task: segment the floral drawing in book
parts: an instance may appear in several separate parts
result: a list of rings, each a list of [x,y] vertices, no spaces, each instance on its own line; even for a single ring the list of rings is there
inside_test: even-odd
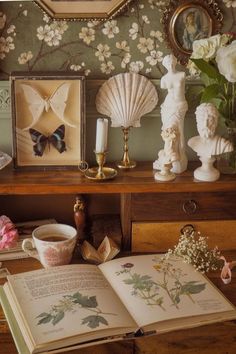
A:
[[[56,304],[51,306],[51,309],[47,312],[43,312],[36,317],[39,319],[37,324],[39,325],[43,324],[50,323],[54,326],[58,324],[65,316],[67,312],[75,312],[81,308],[88,310],[88,316],[83,318],[81,324],[87,326],[92,329],[99,327],[100,325],[104,325],[108,326],[110,322],[102,315],[110,315],[115,316],[115,313],[105,313],[98,307],[98,303],[96,297],[97,296],[91,296],[83,295],[79,292],[77,292],[72,295],[64,295],[62,299]]]
[[[115,273],[119,276],[125,274],[129,277],[122,280],[124,283],[132,287],[132,295],[141,299],[149,306],[159,306],[164,312],[168,305],[165,299],[169,299],[171,302],[171,306],[175,306],[176,309],[179,309],[181,305],[181,298],[187,296],[194,304],[194,295],[202,292],[205,288],[207,284],[196,281],[185,281],[186,274],[178,267],[175,268],[173,264],[157,258],[158,259],[153,259],[154,264],[153,267],[158,272],[158,276],[155,279],[148,275],[139,274],[134,271],[134,264],[128,263],[122,265],[122,270]]]

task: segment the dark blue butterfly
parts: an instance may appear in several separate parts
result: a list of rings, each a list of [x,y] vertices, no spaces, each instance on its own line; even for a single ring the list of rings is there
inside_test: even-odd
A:
[[[32,128],[29,129],[29,131],[32,141],[36,144],[32,146],[34,151],[35,156],[42,156],[44,152],[47,145],[48,145],[50,149],[50,145],[53,145],[60,154],[66,150],[66,145],[64,141],[63,141],[65,134],[65,125],[60,125],[51,135],[47,136],[44,135],[38,131]]]

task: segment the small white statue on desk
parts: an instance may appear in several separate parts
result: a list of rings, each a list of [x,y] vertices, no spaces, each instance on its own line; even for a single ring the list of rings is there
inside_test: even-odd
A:
[[[220,173],[213,165],[215,161],[215,156],[219,155],[223,153],[230,152],[233,150],[233,146],[231,142],[216,134],[216,130],[218,123],[218,119],[219,115],[218,111],[215,106],[211,103],[203,103],[197,107],[195,114],[196,114],[197,128],[199,135],[189,139],[188,144],[198,155],[202,164],[201,166],[194,171],[194,177],[199,180],[204,181],[215,181],[220,177]]]
[[[154,176],[155,180],[165,181],[169,181],[175,179],[176,175],[171,171],[173,164],[174,163],[179,160],[180,156],[179,149],[178,150],[179,132],[178,128],[176,125],[172,125],[172,126],[163,130],[162,131],[161,135],[165,143],[164,145],[164,149],[159,152],[159,156],[158,157],[160,165],[160,171],[156,172]]]
[[[161,78],[160,87],[168,90],[168,92],[163,103],[162,102],[161,108],[162,130],[164,130],[172,126],[177,126],[179,131],[179,138],[178,145],[180,154],[180,158],[176,161],[173,162],[172,172],[177,173],[181,173],[187,169],[187,165],[188,161],[185,149],[184,128],[184,121],[185,115],[188,109],[188,105],[185,96],[185,73],[176,70],[177,59],[171,54],[164,57],[162,64],[166,68],[168,72]],[[159,158],[153,163],[153,169],[161,169],[161,162]]]

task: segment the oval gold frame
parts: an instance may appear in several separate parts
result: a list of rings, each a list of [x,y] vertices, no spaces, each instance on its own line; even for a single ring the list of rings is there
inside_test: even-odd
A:
[[[162,21],[164,32],[165,39],[168,45],[176,57],[180,64],[186,65],[190,56],[192,51],[185,48],[181,44],[178,39],[177,32],[177,28],[178,20],[183,14],[187,10],[192,8],[196,8],[196,10],[203,12],[208,21],[208,34],[205,36],[207,37],[211,36],[219,32],[219,31],[222,26],[223,15],[218,5],[217,1],[213,0],[197,0],[193,1],[189,0],[171,0],[169,5],[163,14]]]

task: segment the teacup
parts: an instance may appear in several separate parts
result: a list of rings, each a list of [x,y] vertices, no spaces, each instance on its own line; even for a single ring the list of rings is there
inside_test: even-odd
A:
[[[73,227],[68,225],[62,224],[48,224],[46,225],[42,225],[33,230],[32,234],[32,238],[28,238],[23,241],[22,245],[22,249],[30,256],[38,259],[45,268],[62,265],[69,264],[71,260],[76,243],[77,239],[77,230]]]

